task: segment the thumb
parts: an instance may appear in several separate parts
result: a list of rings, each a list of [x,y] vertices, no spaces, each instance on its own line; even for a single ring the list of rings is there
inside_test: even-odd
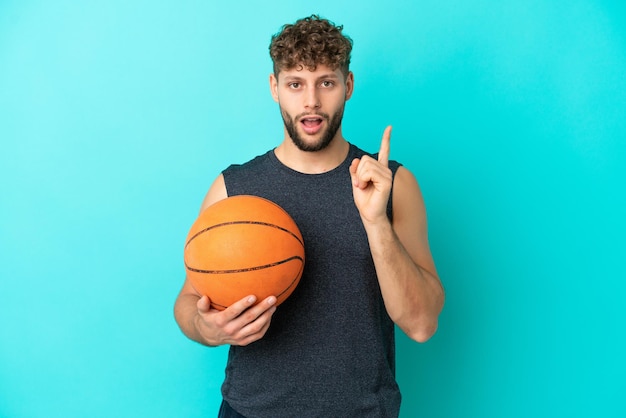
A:
[[[351,178],[354,186],[357,187],[359,186],[359,182],[357,174],[357,170],[360,160],[359,158],[355,158],[352,162],[349,168]]]
[[[200,313],[206,313],[210,311],[211,305],[210,300],[208,296],[204,295],[197,302],[197,308]]]

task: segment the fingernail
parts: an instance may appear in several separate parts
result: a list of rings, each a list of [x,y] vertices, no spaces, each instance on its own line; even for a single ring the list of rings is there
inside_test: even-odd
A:
[[[247,301],[249,302],[247,303],[254,303],[256,301],[256,297],[254,296],[250,296]]]
[[[269,305],[274,305],[272,304],[276,303],[276,299],[275,297],[271,297],[267,299],[269,300],[267,301]]]

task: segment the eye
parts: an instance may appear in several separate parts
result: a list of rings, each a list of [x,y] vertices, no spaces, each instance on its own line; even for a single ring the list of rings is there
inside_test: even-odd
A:
[[[299,89],[301,85],[299,82],[292,82],[288,84],[288,87],[292,89]]]
[[[325,80],[323,82],[322,80],[321,86],[325,88],[329,88],[334,86],[334,82],[333,81]]]

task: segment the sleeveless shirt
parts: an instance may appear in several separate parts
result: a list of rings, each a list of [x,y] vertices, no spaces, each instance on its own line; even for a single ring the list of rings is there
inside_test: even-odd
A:
[[[303,174],[283,165],[271,150],[242,165],[232,165],[223,171],[228,196],[246,194],[260,196],[277,203],[292,216],[302,233],[305,246],[305,266],[300,282],[290,297],[276,309],[268,330],[263,338],[247,346],[230,346],[222,392],[224,398],[233,408],[246,417],[273,418],[342,417],[375,418],[398,417],[401,397],[395,378],[395,348],[394,325],[384,306],[365,230],[354,202],[349,167],[353,159],[368,154],[350,143],[349,155],[337,168],[321,174]],[[400,164],[391,160],[388,164],[394,176]],[[390,196],[387,211],[390,218],[392,209]]]

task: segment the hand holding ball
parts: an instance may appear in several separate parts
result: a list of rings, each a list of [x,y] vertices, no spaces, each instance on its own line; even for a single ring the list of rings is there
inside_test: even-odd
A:
[[[259,301],[273,295],[277,298],[276,306],[280,304],[293,292],[302,275],[304,264],[304,246],[302,236],[295,222],[285,210],[271,201],[256,196],[243,195],[232,197],[219,201],[205,209],[196,220],[189,231],[184,250],[184,260],[188,278],[198,292],[209,297],[213,308],[221,310],[248,295],[255,295]]]

